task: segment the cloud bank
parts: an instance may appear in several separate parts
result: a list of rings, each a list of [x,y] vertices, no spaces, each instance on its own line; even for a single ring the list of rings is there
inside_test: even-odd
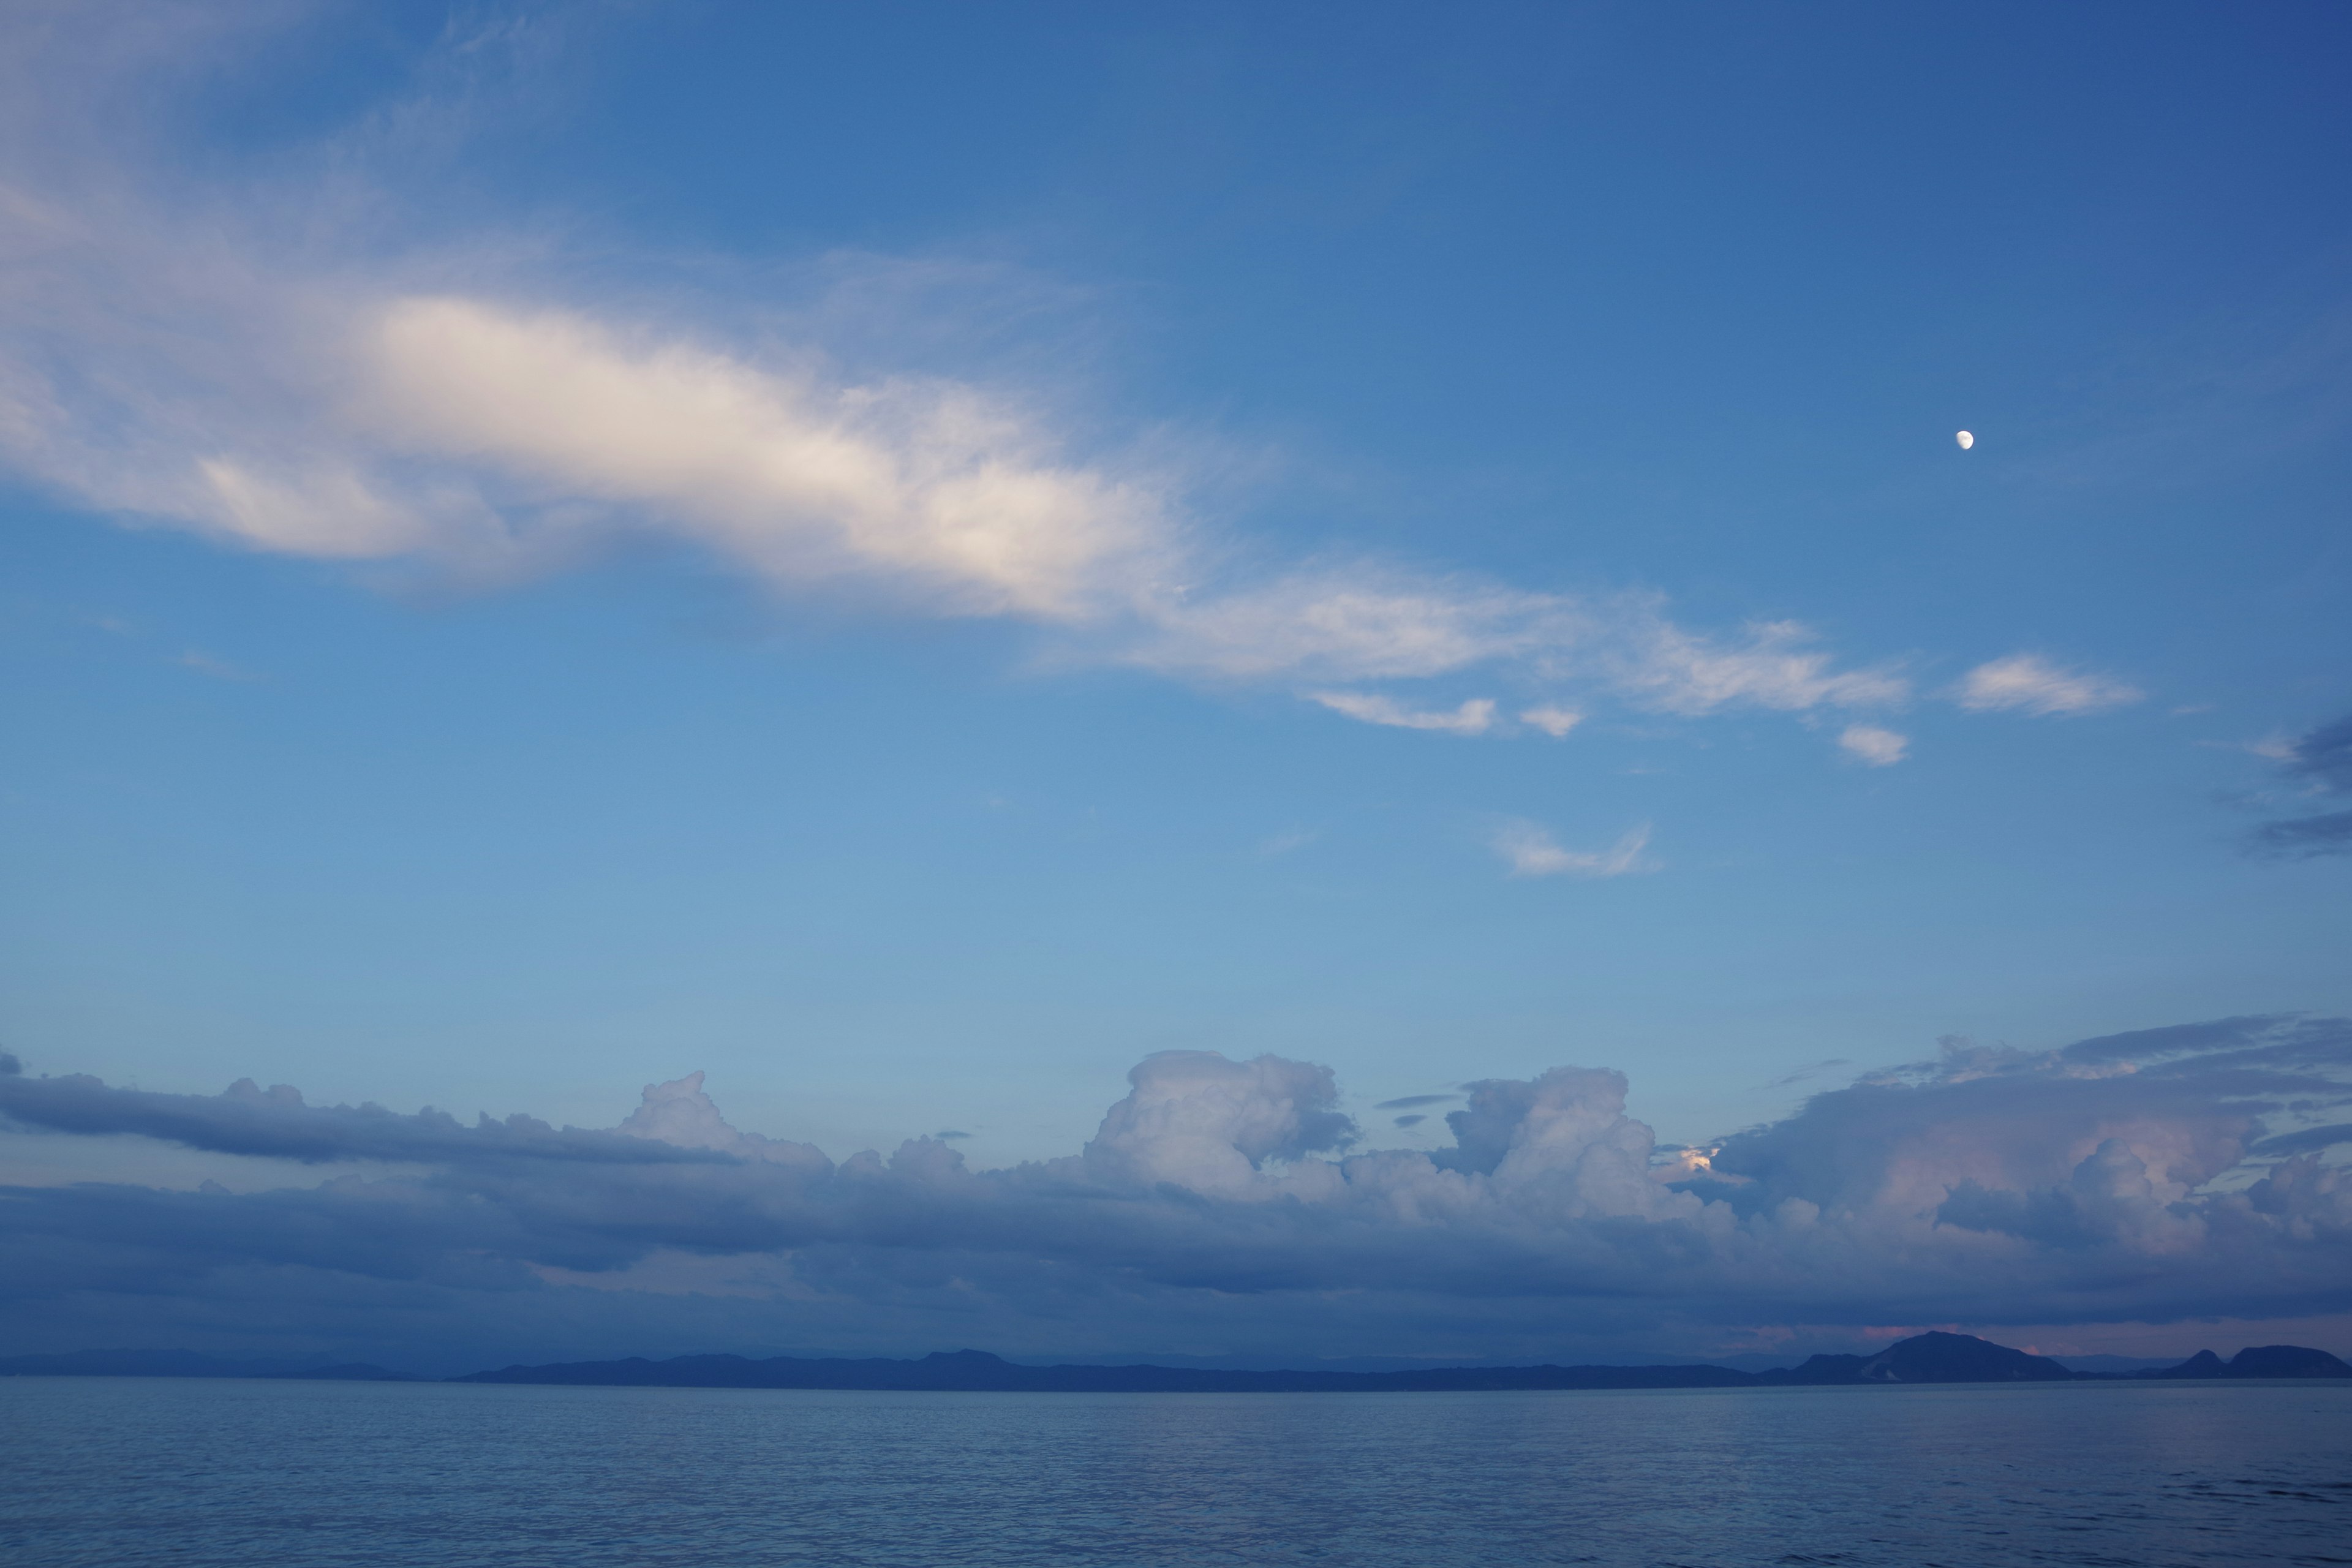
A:
[[[0,1189],[9,1269],[0,1282],[0,1323],[19,1344],[161,1343],[266,1332],[425,1359],[744,1343],[1077,1350],[1223,1346],[1305,1353],[1497,1353],[1585,1335],[1687,1341],[1772,1324],[2116,1322],[2336,1313],[2352,1290],[2352,1178],[2326,1154],[2352,1140],[2352,1020],[2252,1016],[2095,1039],[2040,1054],[1948,1042],[1942,1057],[1813,1096],[1794,1115],[1700,1149],[1664,1150],[1624,1110],[1624,1077],[1587,1067],[1467,1084],[1443,1149],[1365,1149],[1328,1067],[1174,1050],[1147,1058],[1078,1152],[998,1170],[975,1170],[940,1137],[835,1160],[809,1144],[737,1131],[693,1076],[648,1088],[637,1110],[606,1131],[307,1104],[289,1088],[180,1096],[112,1088],[87,1077],[0,1076],[0,1110],[13,1136],[129,1136],[285,1163],[285,1183],[248,1192],[90,1184]]]

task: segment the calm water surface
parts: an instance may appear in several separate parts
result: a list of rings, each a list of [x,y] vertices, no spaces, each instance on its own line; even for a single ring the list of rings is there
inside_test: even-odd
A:
[[[384,1385],[186,1380],[0,1378],[0,1560],[11,1564],[561,1565],[1330,1564],[1431,1568],[1472,1564],[2059,1564],[2352,1563],[2352,1387],[2305,1384],[1339,1395],[1041,1395]]]

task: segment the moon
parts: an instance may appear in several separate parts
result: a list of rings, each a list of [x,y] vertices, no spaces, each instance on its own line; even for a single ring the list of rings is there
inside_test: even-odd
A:
[[[1955,437],[1958,446],[1965,451],[1974,447],[1975,438],[1971,432],[1964,429],[1958,432]]]

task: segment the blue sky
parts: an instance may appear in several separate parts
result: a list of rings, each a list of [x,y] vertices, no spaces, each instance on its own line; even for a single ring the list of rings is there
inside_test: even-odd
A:
[[[8,67],[0,335],[0,1040],[33,1070],[196,1096],[244,1077],[341,1100],[612,1126],[645,1086],[701,1069],[733,1125],[845,1154],[943,1130],[975,1169],[1066,1156],[1158,1050],[1322,1063],[1368,1147],[1446,1152],[1463,1085],[1574,1064],[1624,1072],[1628,1111],[1669,1144],[1717,1140],[1957,1037],[2025,1052],[2215,1018],[2352,1013],[2351,829],[2263,841],[2261,825],[2338,810],[2347,778],[2313,738],[2352,708],[2352,128],[2339,8],[1517,7],[370,6],[29,7]],[[9,1179],[197,1179],[196,1152],[9,1134]]]

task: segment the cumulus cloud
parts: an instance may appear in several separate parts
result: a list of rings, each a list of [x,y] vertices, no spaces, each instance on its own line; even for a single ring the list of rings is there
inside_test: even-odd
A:
[[[290,1089],[187,1097],[111,1088],[89,1079],[0,1075],[0,1110],[16,1134],[131,1135],[290,1163],[287,1185],[252,1193],[83,1184],[0,1192],[0,1226],[13,1266],[0,1280],[0,1322],[18,1343],[90,1323],[156,1336],[247,1312],[344,1340],[471,1320],[557,1337],[593,1319],[607,1350],[656,1350],[692,1332],[803,1342],[952,1335],[954,1342],[1077,1348],[1074,1336],[1251,1337],[1269,1345],[1391,1349],[1439,1330],[1491,1344],[1566,1321],[1705,1324],[2113,1321],[2333,1312],[2352,1290],[2352,1179],[2327,1153],[2352,1136],[2352,1021],[2249,1016],[2084,1041],[2043,1053],[1948,1042],[1942,1056],[1812,1096],[1792,1117],[1698,1148],[1663,1148],[1626,1110],[1623,1076],[1586,1067],[1469,1084],[1439,1150],[1365,1149],[1325,1066],[1180,1050],[1145,1058],[1087,1144],[1070,1156],[982,1171],[938,1137],[842,1158],[730,1127],[694,1076],[648,1087],[640,1108],[610,1131],[306,1104]],[[299,1184],[298,1162],[394,1161],[390,1173]]]
[[[1193,1191],[1231,1197],[1265,1197],[1296,1191],[1297,1169],[1269,1176],[1268,1161],[1292,1165],[1309,1153],[1344,1148],[1358,1137],[1353,1121],[1335,1109],[1339,1094],[1331,1069],[1269,1056],[1237,1064],[1213,1051],[1172,1050],[1154,1054],[1129,1073],[1130,1094],[1112,1108],[1082,1156],[1087,1170],[1115,1183],[1151,1184],[1169,1181]]]
[[[1490,843],[1514,877],[1567,876],[1600,879],[1657,868],[1642,857],[1652,833],[1648,824],[1636,826],[1606,850],[1580,851],[1564,848],[1542,826],[1521,819],[1510,819],[1497,828]]]
[[[1522,722],[1556,739],[1565,738],[1585,717],[1581,712],[1554,705],[1539,705],[1521,711],[1518,716]]]
[[[2278,761],[2283,776],[2311,797],[2339,797],[2352,794],[2352,715],[2314,729],[2295,741],[2259,752]],[[2284,818],[2264,824],[2252,831],[2247,846],[2255,853],[2285,858],[2304,858],[2352,854],[2352,810],[2339,810]]]
[[[1868,766],[1884,767],[1902,762],[1907,756],[1908,740],[1903,734],[1883,728],[1865,724],[1855,724],[1847,727],[1839,736],[1839,745],[1851,756]]]
[[[2145,693],[2108,676],[2060,668],[2036,655],[2020,654],[1988,662],[1969,671],[1953,692],[1955,701],[1969,711],[2014,710],[2032,716],[2079,715],[2137,702]]]

